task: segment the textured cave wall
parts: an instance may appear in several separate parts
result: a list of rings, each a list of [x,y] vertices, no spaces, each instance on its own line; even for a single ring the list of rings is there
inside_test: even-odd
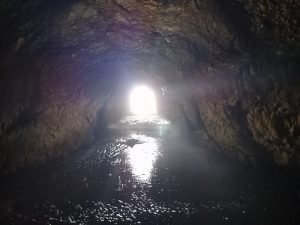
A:
[[[299,2],[295,0],[272,1],[268,0],[222,0],[201,1],[197,0],[171,1],[140,0],[80,1],[49,1],[33,0],[25,1],[0,1],[0,24],[2,28],[0,51],[1,95],[0,130],[0,167],[12,168],[46,160],[78,148],[87,142],[105,119],[114,101],[118,105],[117,95],[112,95],[130,74],[138,74],[130,78],[146,80],[153,83],[159,89],[160,85],[168,91],[163,100],[168,106],[164,113],[175,124],[195,132],[201,139],[214,144],[215,148],[243,161],[255,164],[259,158],[269,158],[281,165],[299,164],[300,135],[299,90],[298,66],[300,50],[299,41]]]
[[[279,165],[299,163],[299,157],[299,81],[298,77],[299,66],[295,63],[288,61],[279,61],[265,63],[258,61],[245,66],[241,68],[235,73],[228,73],[223,70],[218,72],[224,78],[209,77],[210,72],[208,70],[205,76],[197,79],[203,81],[200,86],[195,87],[195,93],[201,117],[205,128],[210,137],[218,143],[218,147],[229,154],[237,157],[244,161],[256,164],[256,160],[262,158],[271,157]]]
[[[9,76],[3,78],[1,84],[2,95],[1,108],[1,138],[0,142],[1,148],[1,164],[6,167],[11,167],[15,168],[28,163],[45,161],[70,150],[76,149],[84,144],[92,138],[94,129],[93,125],[97,119],[97,114],[101,109],[111,94],[110,87],[112,83],[103,77],[99,78],[99,69],[97,73],[88,70],[78,62],[62,59],[64,58],[46,58],[41,61],[37,58],[32,62],[20,63],[17,68],[9,69]],[[41,65],[37,65],[35,61],[40,61]],[[15,76],[13,80],[11,76]]]

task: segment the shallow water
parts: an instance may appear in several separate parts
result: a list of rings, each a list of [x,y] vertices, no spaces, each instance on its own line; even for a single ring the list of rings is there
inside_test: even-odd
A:
[[[192,141],[175,134],[168,129],[168,124],[156,119],[149,122],[151,129],[144,130],[144,125],[136,127],[138,120],[130,118],[121,124],[127,123],[127,127],[123,125],[114,125],[105,138],[89,147],[68,155],[41,167],[3,176],[1,180],[1,224],[179,224],[299,224],[299,205],[299,186],[286,177],[271,173],[265,173],[251,168],[247,168],[224,157],[213,151],[200,147]]]

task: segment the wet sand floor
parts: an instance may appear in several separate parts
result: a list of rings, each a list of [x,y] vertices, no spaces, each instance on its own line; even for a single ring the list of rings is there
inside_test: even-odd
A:
[[[273,224],[299,224],[297,187],[286,178],[265,174],[259,171],[244,167],[214,152],[196,146],[190,141],[178,136],[163,132],[159,128],[146,131],[122,130],[111,131],[105,139],[89,147],[38,168],[25,171],[14,175],[4,176],[1,180],[1,196],[2,224],[240,224]]]

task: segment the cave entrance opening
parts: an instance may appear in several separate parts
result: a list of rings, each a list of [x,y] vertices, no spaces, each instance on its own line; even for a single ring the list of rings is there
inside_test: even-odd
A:
[[[145,85],[140,85],[133,88],[130,93],[129,100],[129,108],[131,113],[136,116],[144,117],[151,116],[155,116],[157,113],[157,106],[155,94],[153,90]]]
[[[113,101],[109,112],[107,115],[109,119],[109,123],[108,128],[112,129],[133,130],[157,130],[161,133],[166,132],[169,122],[164,117],[162,112],[162,101],[162,95],[157,87],[153,85],[137,84],[135,83],[134,85],[130,85],[125,88],[127,89],[121,89],[118,94]],[[124,97],[129,99],[124,102]],[[124,91],[128,93],[128,95],[124,95]]]

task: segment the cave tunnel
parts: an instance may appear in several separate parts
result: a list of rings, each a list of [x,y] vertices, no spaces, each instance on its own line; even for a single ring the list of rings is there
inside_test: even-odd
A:
[[[299,175],[300,155],[300,42],[299,38],[300,2],[296,0],[67,0],[56,1],[43,0],[0,0],[0,7],[0,191],[0,224],[227,224],[300,225],[300,179]]]

